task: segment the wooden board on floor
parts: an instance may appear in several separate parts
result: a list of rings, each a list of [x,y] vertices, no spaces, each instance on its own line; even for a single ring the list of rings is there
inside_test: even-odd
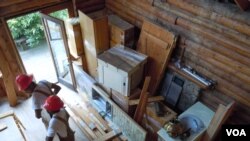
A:
[[[93,141],[106,141],[116,137],[117,136],[121,134],[121,131],[113,131],[115,130],[111,131],[104,135]]]
[[[150,95],[154,95],[155,92],[160,82],[165,71],[166,66],[171,56],[172,51],[175,46],[177,38],[174,34],[159,26],[155,24],[151,23],[147,21],[144,21],[141,32],[137,47],[137,51],[138,51],[149,56],[148,61],[146,65],[146,75],[151,76],[151,80],[149,88]]]
[[[1,119],[0,122],[5,124],[9,127],[8,128],[0,132],[1,140],[16,141],[21,141],[25,139],[22,136],[22,135],[18,129],[18,128],[15,122],[13,117],[11,117],[7,116],[7,117]],[[14,136],[12,135],[15,134]]]

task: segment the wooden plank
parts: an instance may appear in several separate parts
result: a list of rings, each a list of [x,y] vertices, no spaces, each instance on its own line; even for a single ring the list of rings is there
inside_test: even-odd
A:
[[[81,106],[87,108],[84,111],[89,114],[87,115],[92,118],[90,119],[92,120],[97,124],[98,124],[101,129],[106,132],[106,131],[110,131],[111,129],[108,124],[99,114],[92,106],[89,102],[90,101],[83,100],[85,104],[81,103],[78,104],[81,105]],[[95,86],[94,84],[93,86]]]
[[[89,139],[87,140],[92,140],[97,136],[91,131],[89,131],[85,129],[85,125],[83,124],[82,123],[81,119],[74,114],[74,111],[73,113],[69,107],[66,107],[67,112],[69,113],[70,117],[72,117],[74,121],[75,121],[77,126],[79,127],[86,137],[87,138]]]
[[[176,36],[170,32],[154,24],[147,21],[144,21],[140,37],[138,43],[137,47],[137,51],[138,51],[145,54],[149,57],[148,62],[146,65],[146,75],[151,76],[151,80],[149,89],[149,93],[153,95],[154,95],[157,88],[160,82],[165,71],[166,65],[167,65],[171,55],[172,51],[175,46],[176,40]]]
[[[217,135],[221,129],[222,124],[226,123],[225,122],[231,114],[233,111],[234,105],[235,107],[235,102],[230,103],[229,105],[225,106],[221,104],[219,106],[217,110],[206,131],[204,137],[203,135],[202,141],[209,141],[214,140],[214,139]]]
[[[14,112],[12,110],[4,113],[2,113],[0,115],[0,119],[10,116],[13,116],[14,114]]]
[[[110,126],[109,128],[107,124],[100,116],[100,115],[93,114],[92,111],[89,115],[99,126],[102,130],[106,132],[106,131],[110,130]]]
[[[149,97],[147,102],[150,103],[148,102],[153,102],[160,101],[164,100],[164,97],[162,96],[156,96],[152,97]],[[130,100],[128,101],[128,105],[132,106],[133,105],[138,105],[139,103],[139,99],[135,99],[137,100]]]
[[[90,116],[99,124],[104,131],[106,131],[110,130],[110,128],[107,123],[99,114],[93,107],[88,105],[87,107],[89,111],[90,112],[91,112]]]
[[[148,89],[150,83],[151,77],[149,76],[147,76],[144,81],[143,87],[141,93],[139,100],[139,104],[138,104],[134,115],[134,119],[137,123],[141,124],[142,122],[143,116],[145,112],[146,108],[146,106],[148,99],[148,93],[149,95],[148,91],[147,93]]]
[[[2,122],[8,126],[9,127],[5,130],[1,132],[0,131],[1,136],[1,140],[16,141],[27,141],[26,138],[23,137],[19,129],[18,128],[16,123],[13,117],[7,117],[3,119],[1,119],[1,124]]]
[[[0,124],[0,132],[6,129],[7,127],[8,126],[4,124]]]
[[[94,123],[94,122],[91,121],[88,116],[87,117],[85,112],[84,114],[83,108],[82,110],[79,106],[75,105],[74,106],[70,106],[71,110],[75,113],[75,115],[81,118],[87,125],[91,130],[94,130],[96,127]]]
[[[121,131],[117,131],[113,130],[114,131],[111,131],[106,134],[105,134],[97,139],[93,140],[96,141],[105,141],[110,140],[116,137],[122,133]]]

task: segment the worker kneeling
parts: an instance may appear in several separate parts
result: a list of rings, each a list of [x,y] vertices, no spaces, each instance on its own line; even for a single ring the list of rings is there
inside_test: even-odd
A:
[[[51,116],[51,120],[49,121],[49,125],[47,130],[46,141],[52,141],[56,133],[61,141],[74,141],[74,133],[71,129],[68,122],[69,116],[69,115],[65,109],[63,108],[64,104],[63,102],[58,96],[54,95],[53,96],[49,96],[46,100],[44,104],[44,107],[50,115]]]

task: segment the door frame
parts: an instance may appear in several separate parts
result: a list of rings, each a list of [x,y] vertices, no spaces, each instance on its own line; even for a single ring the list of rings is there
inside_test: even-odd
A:
[[[44,13],[40,12],[43,26],[44,26],[44,30],[47,42],[49,46],[49,47],[53,62],[54,65],[56,70],[56,74],[59,82],[68,87],[69,88],[73,89],[71,90],[76,90],[76,81],[73,68],[72,62],[71,62],[69,49],[67,37],[64,21],[61,20],[54,17],[52,17]],[[69,64],[70,73],[72,81],[72,86],[65,81],[66,80],[60,79],[57,69],[54,56],[52,49],[52,47],[50,41],[50,35],[48,35],[49,33],[47,23],[45,23],[44,19],[50,20],[58,24],[60,24],[64,46],[66,52],[65,52],[67,56]],[[47,28],[45,28],[46,26]]]

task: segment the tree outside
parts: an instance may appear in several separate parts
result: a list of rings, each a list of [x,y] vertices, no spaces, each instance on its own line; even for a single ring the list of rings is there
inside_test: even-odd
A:
[[[34,12],[36,13],[33,13],[22,16],[8,20],[7,23],[11,32],[12,36],[13,36],[14,40],[19,40],[17,39],[25,38],[28,47],[32,48],[36,46],[40,43],[40,41],[44,40],[45,36],[44,35],[44,27],[43,27],[40,15],[38,12]],[[50,14],[52,16],[63,20],[67,18],[68,18],[68,12],[65,8],[65,10],[61,10]]]

